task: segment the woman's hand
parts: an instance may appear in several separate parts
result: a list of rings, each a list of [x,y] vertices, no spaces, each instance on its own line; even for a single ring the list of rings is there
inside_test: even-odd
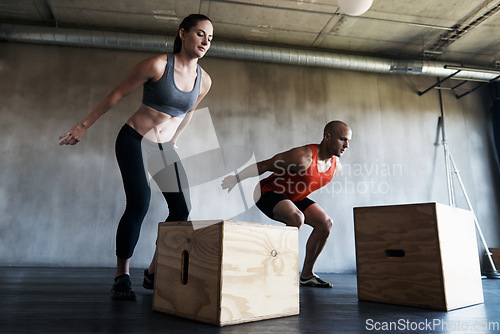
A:
[[[58,138],[59,140],[63,139],[59,144],[59,146],[66,145],[74,145],[81,141],[86,132],[86,127],[80,123],[76,125],[71,129],[71,130],[65,133]]]

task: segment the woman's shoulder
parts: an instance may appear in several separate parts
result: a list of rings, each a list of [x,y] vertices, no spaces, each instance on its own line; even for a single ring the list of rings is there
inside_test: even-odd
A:
[[[209,74],[200,66],[202,73],[202,79],[205,80],[209,81],[211,84],[211,78]]]
[[[154,56],[145,60],[151,64],[151,66],[152,66],[159,69],[163,72],[167,63],[168,63],[168,58],[167,54],[164,54],[160,55]]]
[[[140,61],[141,64],[145,64],[154,65],[161,64],[165,65],[166,64],[168,60],[167,58],[168,58],[166,54],[160,54],[162,55],[151,56],[153,57],[146,58]]]
[[[167,55],[157,55],[143,60],[138,64],[139,70],[143,73],[149,78],[154,80],[158,80],[164,73],[167,62]]]

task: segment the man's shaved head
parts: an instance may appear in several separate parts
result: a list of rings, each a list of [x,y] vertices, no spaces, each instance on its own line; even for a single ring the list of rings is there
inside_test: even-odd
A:
[[[339,131],[349,127],[347,124],[341,121],[337,120],[333,121],[330,121],[324,128],[324,134],[328,133],[331,135],[339,132]]]

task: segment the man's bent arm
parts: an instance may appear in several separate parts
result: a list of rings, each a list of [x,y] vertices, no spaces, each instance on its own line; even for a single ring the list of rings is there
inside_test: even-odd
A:
[[[258,176],[266,172],[273,172],[281,174],[292,171],[292,172],[297,173],[307,169],[310,165],[312,160],[312,154],[311,149],[307,146],[292,148],[291,150],[277,154],[269,159],[258,162],[247,167],[235,175],[227,176],[222,182],[222,188],[230,190],[239,182],[248,178]]]

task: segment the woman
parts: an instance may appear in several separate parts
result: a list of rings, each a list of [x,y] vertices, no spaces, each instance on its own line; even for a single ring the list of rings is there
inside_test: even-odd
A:
[[[213,35],[213,27],[209,18],[199,14],[191,14],[181,22],[174,45],[174,53],[150,58],[139,62],[122,82],[91,111],[86,118],[60,137],[60,145],[74,145],[81,141],[87,130],[95,121],[114,106],[117,102],[140,86],[144,85],[142,104],[121,129],[116,141],[116,155],[122,176],[127,202],[127,206],[117,228],[116,243],[117,267],[112,293],[113,299],[136,300],[137,297],[131,286],[129,269],[131,257],[139,236],[141,225],[149,206],[151,192],[144,162],[149,158],[143,152],[159,149],[163,159],[179,160],[174,150],[177,139],[189,123],[198,104],[209,91],[211,84],[211,78],[198,64],[198,60],[203,57],[210,47]],[[169,208],[169,216],[166,221],[179,220],[187,220],[189,212],[188,187],[185,181],[185,173],[179,162],[175,163],[169,162],[168,165],[175,167],[174,182],[180,186],[174,191],[162,190]],[[150,266],[144,273],[144,288],[153,289],[155,257]]]

